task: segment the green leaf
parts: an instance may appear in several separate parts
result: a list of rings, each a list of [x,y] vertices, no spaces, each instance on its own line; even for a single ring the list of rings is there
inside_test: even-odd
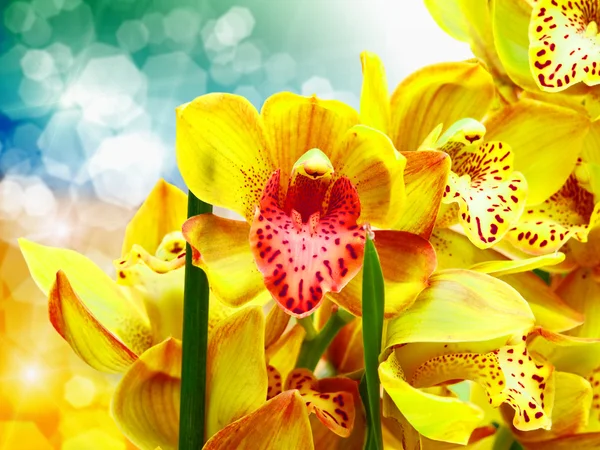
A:
[[[209,298],[209,290],[208,281],[204,271],[192,264],[192,248],[187,243],[186,252],[184,303],[182,365],[180,414],[179,450],[195,450],[201,448],[204,443],[206,373],[208,330]],[[189,191],[188,198],[188,217],[212,212],[212,206],[196,198],[193,193]]]
[[[367,235],[365,247],[363,272],[362,311],[365,372],[361,381],[360,390],[361,397],[367,414],[368,432],[367,436],[366,449],[383,450],[383,444],[380,417],[380,382],[378,376],[379,355],[381,351],[383,326],[384,298],[384,281],[379,259],[375,246],[371,238]]]

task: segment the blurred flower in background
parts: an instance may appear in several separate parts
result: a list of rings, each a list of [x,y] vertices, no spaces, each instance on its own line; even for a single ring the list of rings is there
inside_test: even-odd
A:
[[[113,269],[111,255],[118,254],[125,225],[160,177],[184,189],[174,158],[175,107],[209,91],[225,91],[245,96],[258,108],[273,93],[283,90],[341,100],[358,109],[361,76],[359,53],[368,48],[386,59],[391,79],[400,79],[427,63],[470,58],[468,45],[456,42],[439,30],[420,1],[402,9],[383,0],[346,3],[341,0],[322,2],[240,2],[212,0],[22,0],[2,2],[0,8],[0,449],[41,450],[133,449],[109,418],[108,405],[117,379],[95,372],[80,361],[49,324],[46,300],[37,289],[16,246],[16,237],[26,237],[45,244],[71,248],[86,255],[110,274]]]

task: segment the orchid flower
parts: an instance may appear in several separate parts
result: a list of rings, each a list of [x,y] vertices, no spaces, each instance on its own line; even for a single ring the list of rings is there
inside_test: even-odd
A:
[[[209,332],[207,360],[206,443],[204,449],[252,448],[257,449],[280,448],[314,448],[313,437],[314,430],[322,426],[345,438],[355,430],[354,420],[361,420],[362,410],[355,407],[360,405],[357,382],[342,378],[317,380],[313,374],[305,369],[293,369],[304,335],[304,329],[298,324],[266,346],[265,336],[278,336],[276,322],[266,319],[258,306],[245,307],[216,323]],[[112,414],[125,435],[143,450],[159,447],[165,450],[178,448],[178,433],[181,372],[181,341],[170,338],[145,352],[129,369],[116,389],[112,406]],[[312,412],[318,418],[319,426],[308,418]],[[357,439],[364,430],[363,426],[356,429]],[[282,386],[283,377],[288,381]]]
[[[246,222],[225,219],[212,215],[200,215],[188,220],[183,227],[184,235],[194,250],[194,263],[205,270],[214,295],[228,305],[239,306],[268,291],[282,309],[299,318],[312,314],[326,296],[355,315],[361,315],[360,278],[365,235],[364,224],[388,230],[400,222],[405,194],[403,177],[406,161],[383,133],[360,124],[358,114],[351,108],[339,102],[282,93],[273,96],[266,101],[260,114],[245,98],[227,94],[210,94],[202,96],[178,109],[177,153],[179,166],[186,183],[198,198],[217,206],[225,207],[242,215]],[[434,258],[427,241],[419,236],[380,230],[378,240],[385,241],[389,253],[391,272],[388,279],[397,292],[386,306],[386,316],[397,314],[413,301],[434,266]],[[428,175],[422,167],[408,172],[414,187],[422,184],[427,175],[437,184],[439,169]],[[414,217],[436,216],[439,203],[420,204],[421,212]],[[422,159],[437,167],[437,154],[428,154]],[[441,197],[441,186],[435,185],[433,196]],[[395,257],[403,254],[402,264]]]
[[[594,86],[600,82],[598,51],[600,47],[598,36],[599,6],[596,0],[575,2],[564,0],[513,0],[489,2],[472,2],[468,0],[453,0],[449,1],[427,0],[426,5],[439,26],[454,37],[470,44],[475,55],[485,61],[491,69],[500,87],[511,83],[530,91],[560,92],[576,85],[576,90],[570,89],[571,94],[585,92],[585,88],[577,85],[581,82],[588,86]]]
[[[183,309],[183,270],[185,242],[179,230],[186,217],[186,195],[177,188],[161,180],[156,185],[127,227],[123,245],[123,256],[115,262],[116,282],[85,256],[70,250],[48,247],[21,238],[20,246],[32,276],[38,286],[49,298],[49,310],[50,320],[57,331],[69,344],[80,358],[97,370],[116,373],[124,372],[145,350],[171,336],[180,338]],[[211,312],[215,318],[225,314],[225,306],[215,304]]]
[[[445,204],[459,206],[442,212],[438,225],[447,226],[459,221],[465,232],[476,246],[483,248],[490,247],[499,241],[520,216],[525,204],[527,185],[522,174],[513,170],[514,153],[509,145],[501,141],[482,142],[486,129],[478,120],[482,119],[491,107],[495,94],[492,77],[477,63],[467,62],[439,64],[423,68],[407,78],[397,87],[390,100],[383,65],[376,55],[364,52],[362,58],[364,79],[361,100],[361,118],[366,124],[377,127],[390,135],[397,148],[402,150],[441,150],[448,154],[452,161],[451,171],[446,184],[443,200]],[[402,153],[409,160],[414,157],[409,151]],[[443,122],[450,126],[441,134]]]

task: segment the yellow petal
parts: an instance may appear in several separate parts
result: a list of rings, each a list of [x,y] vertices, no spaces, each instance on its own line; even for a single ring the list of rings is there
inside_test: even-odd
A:
[[[403,373],[395,357],[395,353],[391,353],[387,360],[379,365],[379,375],[384,389],[410,424],[422,435],[431,439],[466,445],[472,432],[481,422],[484,416],[483,411],[474,405],[452,398],[433,395],[413,387],[403,379]]]
[[[191,218],[183,224],[183,232],[186,239],[194,249],[194,264],[202,268],[207,275],[211,291],[215,296],[228,305],[237,307],[247,303],[266,292],[262,275],[257,269],[249,244],[249,238],[250,228],[246,223],[229,219],[225,219],[211,214],[203,214]]]
[[[94,319],[115,336],[138,356],[151,345],[151,328],[147,317],[116,283],[90,260],[84,256],[73,251],[40,245],[24,239],[20,239],[19,244],[29,268],[32,277],[42,292],[48,295],[56,279],[56,274],[59,270],[63,272],[74,292]]]
[[[470,240],[480,248],[488,248],[501,239],[518,220],[524,210],[527,193],[527,184],[522,174],[513,171],[513,153],[510,147],[501,142],[493,141],[477,146],[469,147],[450,154],[453,160],[452,169],[444,194],[444,203],[459,203],[459,221]]]
[[[49,299],[49,313],[50,321],[59,334],[66,340],[78,356],[91,366],[100,371],[117,373],[125,371],[137,358],[136,354],[116,336],[103,326],[93,315],[73,290],[64,272],[58,271],[56,281],[50,292]]]
[[[571,238],[581,242],[587,242],[589,231],[600,223],[600,203],[594,203],[594,196],[580,186],[575,176],[571,175],[561,189],[540,205],[528,206],[520,220],[510,231],[507,235],[507,240],[517,248],[531,254],[543,254],[556,251]]]
[[[258,113],[249,101],[239,96],[228,94],[208,94],[197,98],[188,104],[180,106],[177,111],[177,128],[176,147],[178,166],[187,185],[198,198],[211,204],[234,210],[250,220],[254,211],[254,205],[258,203],[262,189],[275,167],[267,152]]]
[[[406,196],[404,207],[400,218],[393,228],[416,234],[428,240],[435,224],[450,169],[451,161],[446,153],[435,151],[420,151],[418,152],[403,152],[408,162],[404,173]]]
[[[406,158],[396,152],[392,143],[388,137],[379,131],[363,126],[355,126],[346,133],[340,144],[330,156],[337,174],[348,177],[357,190],[359,196],[361,209],[360,221],[368,223],[380,228],[391,228],[400,218],[405,197],[404,177],[403,176],[406,164]]]
[[[597,281],[593,278],[593,271],[587,268],[580,268],[567,276],[557,288],[556,293],[572,308],[585,316],[585,321],[579,326],[569,331],[570,335],[581,337],[600,338],[600,286]]]
[[[557,253],[518,260],[503,260],[491,261],[475,264],[468,269],[500,277],[506,275],[530,271],[536,269],[558,264],[564,261],[565,257],[564,253],[557,252]]]
[[[581,81],[590,86],[596,85],[600,83],[599,59],[597,55],[600,49],[600,43],[598,39],[598,17],[588,9],[591,5],[568,2],[568,0],[540,0],[533,5],[529,27],[529,61],[532,73],[540,89],[549,92],[557,92],[565,89]]]
[[[353,393],[345,391],[323,392],[319,389],[319,382],[310,370],[304,369],[295,369],[289,376],[286,385],[286,389],[297,389],[300,393],[306,403],[309,412],[314,412],[318,418],[325,426],[338,435],[344,437],[348,437],[351,433],[353,429],[356,411],[355,410]]]
[[[427,286],[429,277],[434,270],[436,265],[435,253],[429,243],[421,237],[410,233],[391,231],[375,231],[375,240],[383,273],[386,291],[384,314],[386,318],[394,317],[410,307],[419,293]],[[330,299],[359,317],[362,313],[362,270],[351,280],[341,292],[334,294],[330,294]]]
[[[594,433],[585,433],[567,436],[553,440],[533,443],[528,443],[526,448],[533,450],[570,450],[574,449],[581,450],[594,450],[600,448],[600,432]]]
[[[536,324],[554,331],[564,331],[581,324],[583,319],[580,314],[570,308],[544,283],[535,275],[529,273],[511,274],[500,278],[515,288],[527,301],[536,319]],[[453,268],[469,268],[479,264],[512,264],[504,256],[491,249],[476,249],[466,237],[450,230],[437,229],[431,238],[431,242],[435,249],[438,261],[438,270]],[[516,268],[522,264],[518,261],[514,261]]]
[[[268,347],[279,339],[287,327],[291,316],[276,304],[273,304],[266,318],[265,333],[265,346]]]
[[[532,10],[530,2],[518,0],[493,1],[492,12],[492,20],[495,48],[501,62],[506,72],[514,83],[525,89],[532,90],[537,90],[528,62],[528,51],[529,43],[528,30]]]
[[[216,325],[209,336],[207,355],[207,377],[206,436],[210,437],[231,423],[254,411],[262,405],[266,398],[268,384],[264,348],[264,318],[259,307],[246,307]]]
[[[485,121],[487,139],[505,142],[514,150],[514,169],[524,175],[528,185],[527,205],[533,205],[541,203],[557,191],[566,181],[574,167],[590,122],[583,116],[569,109],[545,103],[525,99],[502,109]],[[546,131],[552,129],[552,134]],[[570,151],[563,151],[566,147]]]
[[[187,197],[181,190],[161,179],[157,183],[126,228],[122,251],[124,256],[135,244],[139,245],[149,253],[154,254],[164,237],[174,231],[179,231],[187,216]]]
[[[114,393],[111,408],[112,415],[124,435],[139,448],[143,450],[152,450],[159,446],[164,450],[176,450],[178,445],[180,392],[181,376],[181,342],[174,339],[168,339],[147,350],[129,369],[119,383]]]
[[[363,78],[360,103],[360,112],[361,122],[371,127],[386,133],[388,132],[390,123],[390,98],[387,81],[383,64],[377,55],[367,51],[361,53],[361,61],[363,74]]]
[[[480,64],[471,62],[452,62],[428,66],[417,71],[405,79],[394,92],[391,99],[391,126],[389,134],[396,147],[400,151],[416,150],[430,132],[440,123],[449,125],[465,117],[481,120],[491,105],[495,92],[492,77]]]
[[[548,330],[559,332],[573,329],[584,322],[584,317],[579,312],[569,305],[537,276],[531,273],[519,273],[521,274],[509,275],[504,276],[500,279],[507,283],[517,290],[527,301],[536,319],[536,325],[540,326]]]
[[[465,270],[453,269],[437,272],[431,277],[429,286],[423,290],[411,308],[388,324],[386,347],[413,342],[453,342],[486,340],[518,333],[533,326],[534,317],[527,303],[516,290],[505,283],[487,275]]]
[[[227,450],[231,449],[248,450],[292,449],[305,450],[310,450],[314,449],[309,421],[305,404],[297,391],[293,390],[284,392],[270,400],[257,410],[234,422],[209,439],[203,448],[205,450]]]
[[[356,371],[364,368],[364,351],[362,339],[362,321],[356,318],[346,325],[340,330],[328,348],[328,361],[336,368],[337,372],[342,374]]]
[[[261,113],[268,142],[269,159],[281,170],[281,179],[284,184],[288,182],[294,163],[307,151],[314,148],[320,149],[329,157],[348,129],[359,123],[358,114],[350,107],[340,102],[332,100],[322,100],[315,97],[305,97],[286,92],[273,95],[265,101]],[[341,161],[330,157],[333,166],[337,171],[337,166]]]
[[[515,432],[517,439],[521,442],[532,442],[548,440],[571,434],[579,433],[585,430],[589,420],[590,408],[592,401],[592,389],[590,383],[580,376],[563,372],[555,372],[555,398],[551,416],[552,426],[551,430],[532,430],[527,432],[523,432],[518,430]]]
[[[266,356],[270,366],[276,368],[282,379],[286,380],[289,374],[296,365],[297,359],[306,333],[304,329],[301,325],[297,324],[274,343],[267,347]]]

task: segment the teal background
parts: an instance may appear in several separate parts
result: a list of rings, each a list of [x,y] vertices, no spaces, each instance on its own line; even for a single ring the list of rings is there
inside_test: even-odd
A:
[[[444,35],[429,16],[419,0],[387,1],[309,1],[127,0],[99,1],[65,0],[4,1],[0,9],[0,177],[14,181],[9,187],[0,185],[0,196],[15,198],[12,192],[41,182],[46,192],[97,196],[100,200],[130,208],[140,203],[159,177],[183,186],[174,159],[174,107],[206,92],[223,91],[245,95],[259,108],[266,97],[280,90],[339,99],[358,109],[361,78],[359,52],[366,49],[379,53],[387,66],[391,89],[412,70],[431,62],[470,57],[468,48]]]

